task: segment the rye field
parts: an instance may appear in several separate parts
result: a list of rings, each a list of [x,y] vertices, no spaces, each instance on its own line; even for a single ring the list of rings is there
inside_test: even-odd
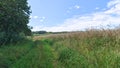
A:
[[[15,44],[10,44],[5,46],[1,46],[0,49],[0,68],[120,68],[120,31],[119,29],[113,30],[110,29],[106,30],[99,30],[91,29],[91,30],[75,32],[72,32],[60,34],[55,34],[39,35],[31,37],[29,40],[23,40],[22,42]]]

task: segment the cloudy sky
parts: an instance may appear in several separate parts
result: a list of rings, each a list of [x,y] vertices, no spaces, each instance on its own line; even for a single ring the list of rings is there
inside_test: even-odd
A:
[[[55,32],[58,31],[76,31],[83,30],[89,28],[100,28],[104,27],[109,28],[120,24],[120,0],[28,0],[28,2],[31,7],[32,13],[30,17],[30,22],[31,23],[27,24],[33,27],[32,31],[36,31],[43,30]]]

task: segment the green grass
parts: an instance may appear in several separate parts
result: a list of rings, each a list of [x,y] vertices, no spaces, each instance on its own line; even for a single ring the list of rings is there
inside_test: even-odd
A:
[[[0,61],[1,59],[0,64],[0,68],[53,68],[54,64],[54,56],[53,56],[51,47],[48,45],[47,45],[46,41],[42,41],[36,40],[38,41],[30,41],[22,43],[19,43],[19,45],[13,45],[5,46],[1,48],[0,49]]]
[[[37,35],[35,38],[36,41],[27,41],[27,40],[21,43],[15,44],[17,45],[12,45],[4,46],[0,48],[0,68],[120,68],[120,37],[119,32],[116,32],[116,33],[112,31],[111,32],[105,31],[90,31],[86,32],[81,32],[66,34],[51,35],[43,38],[37,38]]]
[[[50,47],[48,45],[44,45],[44,42],[40,41],[36,41],[36,47],[32,49],[29,53],[19,60],[18,59],[17,63],[13,64],[12,68],[53,68],[53,57]]]
[[[22,42],[17,44],[12,45],[11,43],[11,45],[7,45],[0,48],[0,61],[1,59],[0,63],[0,67],[3,68],[7,68],[11,66],[12,64],[17,62],[17,60],[21,59],[25,54],[26,56],[26,52],[27,53],[32,49],[33,45],[34,45],[32,41],[24,41],[26,42]]]

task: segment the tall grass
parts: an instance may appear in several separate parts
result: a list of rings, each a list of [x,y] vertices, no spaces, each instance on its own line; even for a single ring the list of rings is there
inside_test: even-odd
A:
[[[41,41],[43,40],[39,41],[40,40],[32,41],[26,41],[28,40],[24,41],[23,43],[19,43],[15,45],[12,45],[12,44],[8,46],[1,47],[0,50],[0,68],[53,68],[54,56],[53,56],[51,47],[48,45],[46,44],[49,44],[48,41],[45,40]]]
[[[0,47],[0,68],[120,68],[120,29],[113,30],[111,29],[105,30],[103,29],[101,30],[92,29],[90,30],[78,32],[74,32],[62,34],[54,34],[42,36],[36,36],[32,39],[35,41],[29,40],[29,41],[27,40],[21,43],[17,43],[16,45],[12,44],[11,44],[8,46],[4,46]]]
[[[46,44],[42,41],[35,41],[36,45],[36,47],[32,48],[32,49],[29,53],[19,60],[18,59],[17,63],[13,64],[14,65],[10,68],[53,68],[53,57],[50,47],[48,45],[44,45]]]
[[[5,46],[1,47],[0,50],[0,68],[8,68],[13,64],[15,63],[30,51],[34,45],[35,44],[31,41],[29,40],[25,40],[27,41],[24,41],[20,43],[16,44],[12,44]]]
[[[120,35],[120,30],[109,30],[111,29],[106,30],[102,29],[104,30],[99,30],[91,29],[93,30],[89,30],[84,32],[70,32],[72,33],[51,36],[47,37],[49,38],[50,41],[50,39],[54,42],[52,46],[52,48],[56,51],[58,56],[57,57],[57,61],[66,68],[119,68],[120,66],[120,37],[119,33]]]

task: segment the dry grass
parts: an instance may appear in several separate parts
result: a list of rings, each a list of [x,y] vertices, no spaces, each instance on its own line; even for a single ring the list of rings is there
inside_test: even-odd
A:
[[[59,62],[66,68],[81,68],[79,67],[84,68],[119,68],[120,66],[120,48],[119,50],[120,46],[120,31],[119,29],[113,30],[109,30],[111,29],[105,30],[104,29],[100,30],[92,29],[90,30],[78,32],[74,32],[63,34],[53,34],[46,36],[44,36],[44,39],[48,39],[49,42],[51,40],[53,44],[51,45],[53,49],[54,49],[56,53],[57,51]],[[40,39],[39,37],[36,38]],[[68,58],[65,57],[67,56]]]

